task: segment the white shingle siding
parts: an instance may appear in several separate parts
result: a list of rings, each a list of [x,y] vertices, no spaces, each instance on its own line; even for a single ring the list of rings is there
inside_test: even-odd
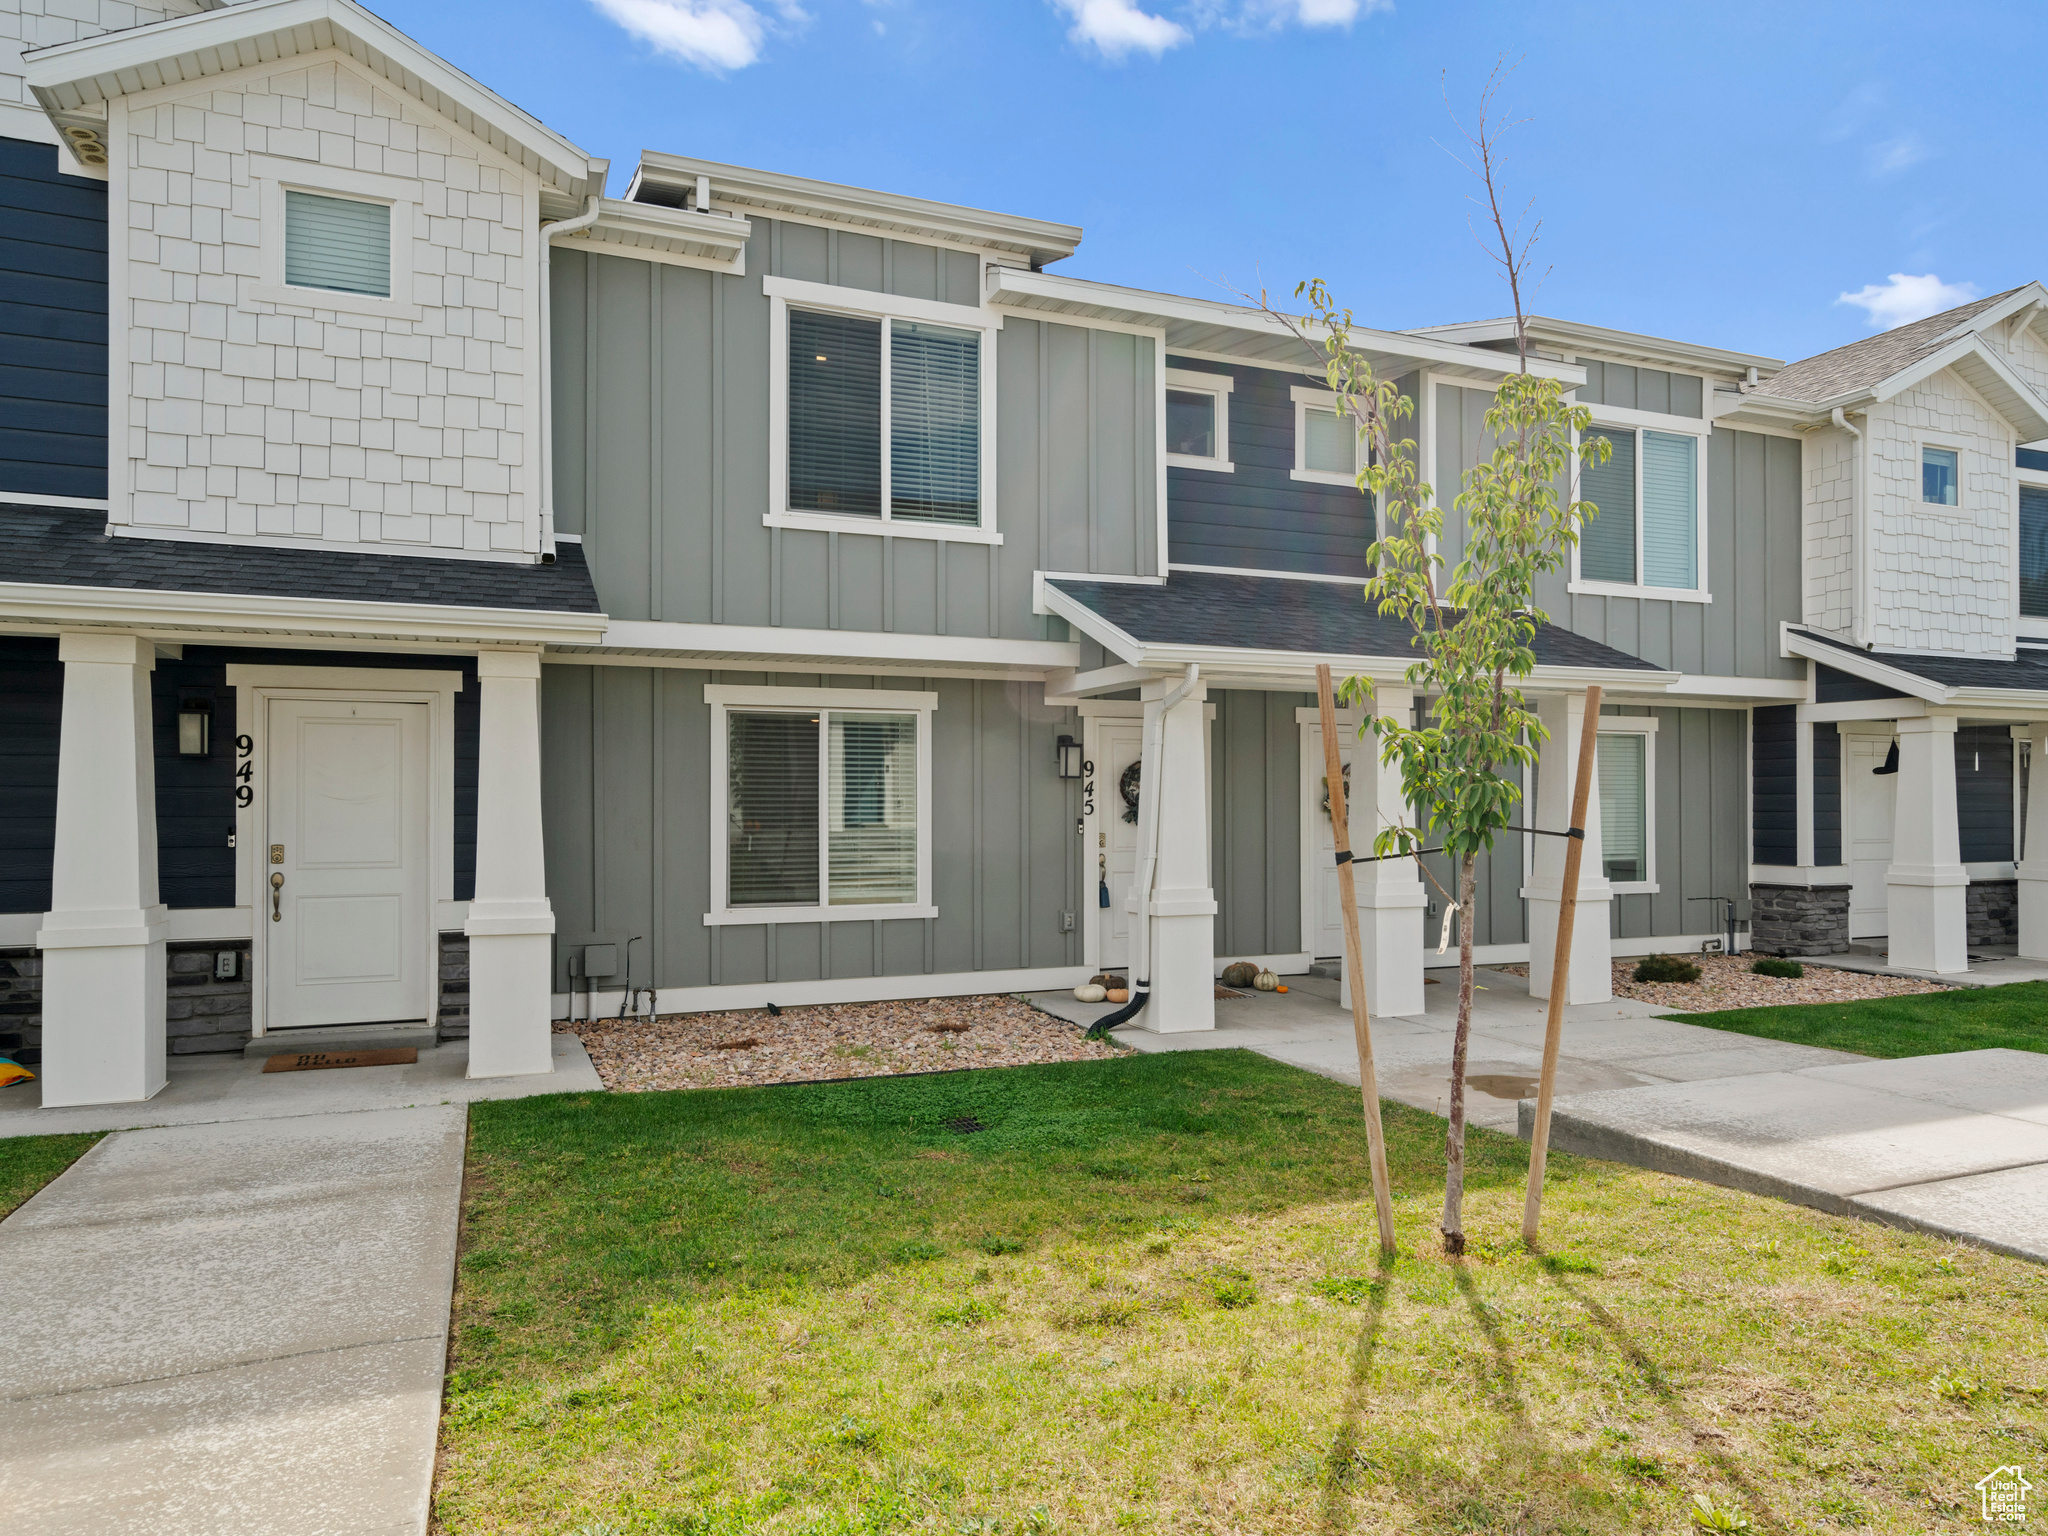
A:
[[[1808,436],[1802,457],[1805,481],[1804,547],[1804,616],[1806,623],[1846,639],[1853,638],[1855,571],[1854,507],[1854,441],[1846,432],[1826,427]]]
[[[1870,411],[1867,428],[1870,484],[1872,640],[1880,647],[1980,655],[2009,655],[2013,649],[2013,544],[2017,511],[2012,434],[2003,420],[1951,373],[1944,371]],[[1921,446],[1927,441],[1961,450],[1959,505],[1953,509],[1928,506],[1921,501]]]
[[[0,5],[0,105],[28,107],[41,117],[41,109],[25,86],[21,58],[22,49],[47,47],[202,11],[198,0],[65,0],[5,0]],[[43,134],[50,136],[44,119]]]
[[[537,182],[443,119],[335,59],[273,72],[238,71],[230,89],[133,97],[125,110],[126,180],[127,444],[132,496],[113,495],[113,520],[195,532],[504,553],[536,549],[537,476],[527,434],[536,424]],[[257,296],[280,283],[266,250],[282,246],[280,181],[297,179],[297,164],[309,189],[349,194],[348,176],[399,178],[392,305],[416,318],[396,318],[308,292],[303,302]]]

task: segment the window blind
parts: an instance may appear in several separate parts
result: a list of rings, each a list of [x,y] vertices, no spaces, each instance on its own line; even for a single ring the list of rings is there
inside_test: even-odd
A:
[[[890,480],[891,516],[971,526],[979,522],[980,454],[980,338],[978,333],[899,319],[890,322],[891,455]]]
[[[882,322],[874,319],[788,309],[789,361],[788,475],[790,508],[879,517],[881,512],[881,430],[880,419]]]
[[[2020,612],[2025,617],[2048,617],[2048,488],[2021,486],[2019,494],[2020,520],[2019,561]]]
[[[389,205],[324,196],[287,189],[286,197],[285,281],[291,285],[385,297],[391,294]]]
[[[1600,733],[1597,738],[1596,763],[1600,795],[1601,832],[1605,877],[1613,882],[1647,881],[1647,832],[1646,737],[1638,733]]]
[[[732,713],[728,720],[728,905],[733,906],[816,906],[819,902],[819,719],[810,713]]]
[[[1604,437],[1613,447],[1605,464],[1594,464],[1589,457],[1582,460],[1580,498],[1597,506],[1599,515],[1588,518],[1581,535],[1579,567],[1582,580],[1635,584],[1636,580],[1636,434],[1629,430],[1594,426],[1583,435],[1585,440]]]
[[[1167,451],[1172,454],[1201,458],[1218,458],[1215,427],[1216,397],[1207,391],[1182,391],[1169,389],[1167,393]]]
[[[1642,434],[1643,584],[1651,586],[1688,589],[1698,588],[1697,439],[1689,435],[1647,431]]]
[[[1307,471],[1350,475],[1355,473],[1355,432],[1349,419],[1335,411],[1305,407],[1303,411],[1303,466]]]
[[[831,774],[830,813],[830,904],[914,904],[917,896],[917,721],[914,715],[851,714],[835,712],[829,718]]]

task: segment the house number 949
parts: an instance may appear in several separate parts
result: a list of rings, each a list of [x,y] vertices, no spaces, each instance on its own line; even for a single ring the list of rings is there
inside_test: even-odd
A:
[[[253,737],[247,734],[240,734],[235,739],[237,755],[240,760],[235,772],[236,786],[235,795],[237,807],[249,807],[253,802]]]

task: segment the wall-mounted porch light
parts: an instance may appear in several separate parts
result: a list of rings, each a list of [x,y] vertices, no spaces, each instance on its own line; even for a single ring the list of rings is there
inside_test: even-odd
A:
[[[1057,740],[1058,776],[1064,780],[1077,780],[1083,777],[1082,746],[1069,735],[1061,735]]]
[[[181,757],[204,758],[210,756],[210,729],[214,703],[210,698],[198,695],[181,696],[178,712],[178,752]]]
[[[1898,743],[1895,741],[1890,744],[1887,755],[1882,765],[1871,770],[1874,775],[1891,775],[1899,773],[1900,763],[1900,751]]]

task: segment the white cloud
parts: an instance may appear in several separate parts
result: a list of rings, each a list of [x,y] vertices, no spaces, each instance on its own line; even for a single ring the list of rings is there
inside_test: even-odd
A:
[[[1917,135],[1905,133],[1872,145],[1868,152],[1868,162],[1872,176],[1879,178],[1889,177],[1931,158],[1931,151]]]
[[[630,33],[664,53],[711,72],[746,68],[758,59],[772,23],[749,0],[591,0],[600,11]],[[784,21],[797,22],[806,18],[792,3],[779,5]]]
[[[1894,272],[1884,284],[1871,284],[1854,293],[1842,293],[1835,302],[1864,308],[1874,329],[1887,330],[1954,308],[1979,296],[1975,285],[1967,283],[1946,283],[1933,273],[1917,276]]]
[[[1068,35],[1074,43],[1091,46],[1112,62],[1120,61],[1132,51],[1143,51],[1157,58],[1167,50],[1190,41],[1191,33],[1174,21],[1141,10],[1130,0],[1055,0],[1061,10],[1074,19]]]

